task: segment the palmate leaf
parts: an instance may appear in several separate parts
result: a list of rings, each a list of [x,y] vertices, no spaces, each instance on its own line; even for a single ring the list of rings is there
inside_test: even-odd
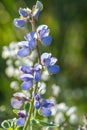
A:
[[[32,119],[31,122],[32,125],[36,125],[48,127],[58,127],[60,126],[52,123],[50,123],[44,122],[40,120],[34,119]]]

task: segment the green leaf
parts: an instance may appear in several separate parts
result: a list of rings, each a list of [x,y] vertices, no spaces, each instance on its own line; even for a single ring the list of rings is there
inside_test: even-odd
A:
[[[32,125],[36,125],[36,124],[41,126],[52,127],[58,127],[60,126],[52,123],[50,123],[44,122],[39,120],[33,119],[31,121]]]
[[[4,129],[6,129],[10,128],[10,125],[8,121],[6,120],[4,120],[1,125]]]

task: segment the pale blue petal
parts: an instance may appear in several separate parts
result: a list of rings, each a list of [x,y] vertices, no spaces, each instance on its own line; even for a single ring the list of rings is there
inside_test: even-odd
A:
[[[19,108],[21,107],[23,103],[20,99],[20,101],[16,99],[12,99],[11,102],[12,107],[16,109],[21,109]]]
[[[19,10],[19,14],[24,17],[27,17],[28,15],[28,14],[27,10],[20,8]]]
[[[23,81],[27,81],[25,82],[32,80],[33,80],[33,76],[30,74],[24,74],[20,76],[20,79]]]
[[[36,44],[35,40],[31,40],[29,43],[29,47],[30,49],[34,49],[36,45]]]
[[[38,33],[44,29],[47,29],[49,27],[46,25],[40,25],[39,27],[38,25],[37,31]]]
[[[43,116],[51,116],[52,113],[50,109],[42,107],[41,111]]]
[[[23,82],[21,86],[22,90],[29,90],[33,85],[32,81],[27,81],[29,82]]]
[[[16,121],[17,126],[21,126],[19,127],[24,126],[26,120],[25,117],[23,118],[20,117],[17,121],[17,123]]]
[[[48,69],[49,72],[53,74],[57,74],[59,72],[60,68],[58,65],[52,65],[54,66],[49,66]]]
[[[17,54],[21,57],[27,57],[25,56],[29,55],[30,51],[29,49],[30,48],[24,47],[23,48],[19,50]]]
[[[32,73],[32,67],[30,66],[22,66],[21,69],[21,71],[28,74],[28,73]]]
[[[43,64],[46,59],[51,57],[51,53],[43,53],[41,56],[41,61]]]
[[[52,40],[52,37],[50,36],[48,36],[41,39],[41,40],[43,44],[47,46],[51,44]]]
[[[38,71],[34,73],[34,79],[37,83],[39,81],[41,77],[41,73]]]
[[[14,25],[17,27],[21,27],[25,25],[26,21],[22,19],[14,19]]]

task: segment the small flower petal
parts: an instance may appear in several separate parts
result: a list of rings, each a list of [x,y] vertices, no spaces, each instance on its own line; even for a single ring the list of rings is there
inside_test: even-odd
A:
[[[20,76],[20,79],[23,81],[27,81],[25,82],[32,80],[33,80],[33,76],[30,74],[24,74]]]
[[[28,73],[32,73],[32,67],[30,66],[23,66],[19,69],[21,69],[21,71],[28,74]]]
[[[17,121],[17,123],[16,121],[17,126],[21,126],[19,127],[24,126],[26,120],[25,117],[23,118],[20,117]]]
[[[12,107],[16,109],[21,109],[19,108],[21,107],[23,103],[20,99],[20,101],[16,99],[12,99],[11,102]]]
[[[54,103],[52,101],[48,100],[43,100],[41,104],[43,107],[48,108],[54,106]]]
[[[46,29],[49,27],[46,25],[41,25],[39,26],[38,26],[37,30],[38,34],[41,30]]]
[[[40,107],[40,102],[38,101],[34,101],[34,107],[37,109],[41,108]]]
[[[25,25],[26,24],[26,20],[20,19],[14,19],[14,25],[17,27],[21,27]]]
[[[29,42],[27,41],[22,41],[18,43],[18,46],[21,47],[29,47]]]
[[[52,113],[50,109],[42,107],[41,111],[43,116],[51,116]]]
[[[20,8],[19,10],[19,14],[24,17],[27,17],[28,15],[28,13],[26,9],[24,9]]]
[[[34,49],[36,45],[36,44],[35,40],[31,40],[29,43],[29,47],[30,49]]]
[[[16,98],[16,99],[24,101],[25,100],[27,100],[27,98],[24,94],[20,92],[17,92],[12,95]]]
[[[29,90],[33,85],[32,81],[27,81],[29,82],[23,82],[21,86],[22,90]]]
[[[46,61],[44,60],[51,57],[51,53],[43,53],[41,56],[41,62],[44,63]]]
[[[41,40],[44,45],[49,46],[50,45],[52,41],[52,37],[50,36],[48,36],[41,39]]]
[[[36,6],[40,11],[43,9],[43,4],[39,1],[37,1]]]
[[[19,50],[17,54],[21,57],[26,57],[30,52],[29,48],[25,47],[23,47],[23,48]]]
[[[40,14],[40,11],[37,7],[37,9],[35,9],[33,13],[33,17],[37,20]]]
[[[52,66],[48,66],[48,71],[53,74],[57,74],[59,72],[60,68],[58,65],[54,65]]]
[[[37,83],[39,81],[41,77],[41,73],[38,71],[34,73],[34,79]]]

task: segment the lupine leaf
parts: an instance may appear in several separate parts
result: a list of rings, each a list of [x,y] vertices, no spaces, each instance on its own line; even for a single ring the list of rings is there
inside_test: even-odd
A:
[[[44,122],[39,120],[33,119],[31,121],[32,125],[36,125],[36,124],[41,126],[52,127],[58,127],[60,126],[52,123],[50,123]]]
[[[11,128],[10,127],[10,126],[9,122],[6,120],[2,122],[1,126],[5,129]]]

